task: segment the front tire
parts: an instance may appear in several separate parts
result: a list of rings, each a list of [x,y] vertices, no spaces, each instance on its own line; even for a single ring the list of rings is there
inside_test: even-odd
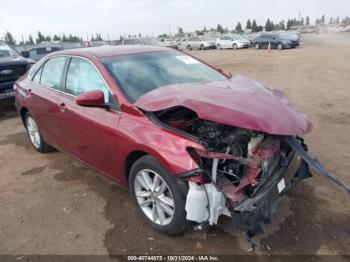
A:
[[[233,44],[233,49],[236,50],[237,50],[238,46],[237,48],[237,44]]]
[[[222,48],[220,44],[218,44],[217,47],[217,49],[221,50]]]
[[[188,50],[192,50],[192,49],[191,45],[188,45],[187,48]]]
[[[200,50],[205,50],[205,49],[204,45],[201,45],[200,48]]]
[[[27,133],[31,142],[32,145],[35,150],[41,153],[46,153],[52,151],[53,148],[45,142],[34,119],[28,111],[25,116],[25,122]]]
[[[146,155],[135,162],[130,171],[129,178],[129,186],[132,199],[144,222],[156,230],[167,235],[174,235],[179,233],[185,229],[186,223],[185,199],[174,180],[161,165],[157,160],[150,156]]]
[[[283,48],[282,42],[281,44],[280,42],[277,46],[278,50],[282,50]]]
[[[260,47],[258,43],[255,43],[254,47],[255,45],[255,49],[259,49]]]

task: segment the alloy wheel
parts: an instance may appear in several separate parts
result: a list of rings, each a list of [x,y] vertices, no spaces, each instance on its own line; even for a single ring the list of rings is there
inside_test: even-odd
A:
[[[35,148],[40,148],[41,142],[40,134],[36,123],[32,117],[30,115],[27,119],[27,130],[31,141]]]
[[[155,224],[163,226],[171,223],[174,217],[175,212],[175,208],[174,199],[169,187],[162,177],[154,171],[147,169],[142,169],[137,173],[134,181],[134,185],[135,195],[138,203],[141,209],[146,216]]]

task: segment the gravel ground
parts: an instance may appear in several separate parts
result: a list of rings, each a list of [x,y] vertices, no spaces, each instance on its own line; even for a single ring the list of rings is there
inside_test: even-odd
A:
[[[59,152],[53,152],[45,155],[37,153],[32,149],[23,127],[12,106],[13,101],[0,101],[0,254],[16,255],[47,254],[228,254],[246,254],[249,247],[243,235],[230,228],[230,219],[220,219],[220,224],[205,231],[196,232],[190,228],[182,234],[174,237],[169,237],[158,234],[142,223],[129,197],[129,193],[111,181],[73,159]],[[309,116],[314,124],[314,131],[306,137],[312,155],[320,159],[331,172],[350,186],[350,88],[350,34],[304,36],[300,48],[289,50],[223,50],[191,51],[192,54],[228,72],[243,74],[260,80],[270,85],[283,89],[294,102]],[[284,201],[278,213],[267,227],[264,235],[255,239],[259,247],[255,254],[335,254],[350,255],[350,208],[348,194],[324,178],[316,176],[301,183]]]

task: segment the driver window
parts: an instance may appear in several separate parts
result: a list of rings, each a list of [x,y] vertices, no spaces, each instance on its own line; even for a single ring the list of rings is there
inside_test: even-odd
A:
[[[84,59],[74,57],[71,60],[67,74],[66,87],[66,92],[73,95],[77,96],[85,92],[96,90],[102,90],[105,96],[105,103],[112,103],[112,96],[111,96],[108,88],[104,82],[102,78],[98,73],[92,64],[88,61]]]

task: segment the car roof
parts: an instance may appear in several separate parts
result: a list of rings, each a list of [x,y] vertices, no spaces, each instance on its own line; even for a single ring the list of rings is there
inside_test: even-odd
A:
[[[122,46],[107,46],[93,47],[73,49],[60,51],[51,54],[58,55],[68,55],[87,56],[91,55],[99,58],[106,57],[121,55],[126,54],[141,53],[161,51],[165,51],[174,50],[166,47],[157,46],[139,45],[124,45]]]

